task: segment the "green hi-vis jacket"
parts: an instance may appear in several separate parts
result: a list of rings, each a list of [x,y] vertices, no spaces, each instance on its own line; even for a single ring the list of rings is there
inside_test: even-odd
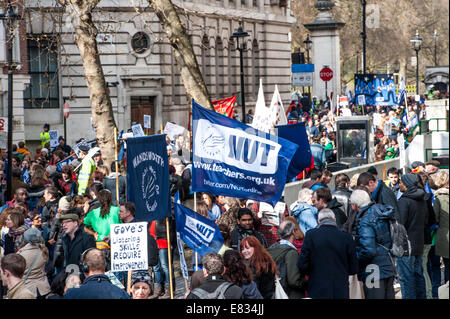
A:
[[[78,195],[84,195],[85,192],[91,175],[96,169],[95,163],[93,159],[91,157],[89,160],[85,161],[82,162],[82,164],[78,177]]]
[[[45,147],[45,144],[50,141],[50,137],[49,132],[41,132],[40,134],[40,138],[42,147]]]

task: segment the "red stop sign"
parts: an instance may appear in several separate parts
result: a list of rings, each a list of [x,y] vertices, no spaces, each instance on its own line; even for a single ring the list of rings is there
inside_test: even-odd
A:
[[[333,72],[330,68],[326,67],[320,71],[320,78],[324,81],[330,81],[333,77]]]

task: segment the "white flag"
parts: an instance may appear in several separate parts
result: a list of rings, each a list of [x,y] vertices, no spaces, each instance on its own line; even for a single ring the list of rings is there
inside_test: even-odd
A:
[[[270,106],[270,110],[272,118],[272,123],[274,126],[277,125],[284,125],[288,124],[287,119],[285,112],[279,92],[277,85],[275,85],[275,89]]]
[[[271,115],[270,109],[266,107],[265,101],[262,84],[262,80],[260,78],[260,85],[258,94],[258,98],[256,103],[255,112],[251,126],[256,129],[263,131],[267,133],[269,132],[272,126]]]

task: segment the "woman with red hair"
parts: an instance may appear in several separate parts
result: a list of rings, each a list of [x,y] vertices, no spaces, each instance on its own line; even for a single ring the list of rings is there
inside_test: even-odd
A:
[[[276,264],[265,248],[255,236],[248,236],[241,241],[240,246],[240,251],[248,263],[253,273],[253,277],[261,294],[264,299],[272,299],[275,289],[275,277],[278,273]]]

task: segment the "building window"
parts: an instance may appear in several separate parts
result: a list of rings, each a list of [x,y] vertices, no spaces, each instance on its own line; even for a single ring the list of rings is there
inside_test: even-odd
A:
[[[150,48],[150,39],[148,35],[144,32],[136,32],[138,33],[134,34],[131,40],[131,46],[134,52],[138,54],[142,54]]]
[[[30,84],[24,92],[24,108],[28,109],[41,108],[59,108],[59,94],[58,65],[57,40],[53,38],[41,36],[31,36],[28,42],[29,73],[31,77]]]

